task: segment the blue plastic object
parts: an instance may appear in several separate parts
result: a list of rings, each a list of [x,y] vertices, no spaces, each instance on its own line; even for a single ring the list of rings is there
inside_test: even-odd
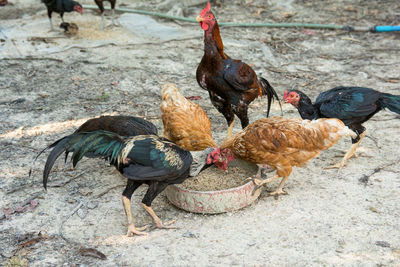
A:
[[[376,26],[372,28],[372,31],[375,32],[387,32],[396,31],[400,31],[400,26],[391,26],[388,25],[384,26]]]

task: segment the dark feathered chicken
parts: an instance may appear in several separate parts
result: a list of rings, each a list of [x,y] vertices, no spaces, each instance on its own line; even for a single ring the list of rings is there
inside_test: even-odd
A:
[[[325,92],[320,93],[313,105],[308,96],[302,92],[297,90],[285,90],[283,99],[286,103],[290,103],[297,108],[300,114],[303,119],[332,118],[337,118],[343,121],[346,126],[353,130],[357,134],[357,138],[352,138],[353,145],[343,158],[342,162],[333,166],[341,169],[346,163],[346,161],[354,155],[358,146],[362,139],[366,134],[366,129],[361,125],[382,109],[387,108],[392,111],[400,114],[400,96],[380,92],[369,88],[357,87],[336,87]]]
[[[49,20],[50,22],[51,30],[54,30],[52,22],[52,12],[54,12],[59,13],[62,20],[64,23],[63,16],[65,12],[70,12],[75,11],[80,13],[81,14],[83,13],[83,9],[81,5],[77,2],[72,0],[41,0],[46,6],[47,8]]]
[[[111,6],[112,16],[112,24],[115,25],[114,18],[116,0],[94,0],[98,7],[99,7],[101,14],[101,23],[100,27],[102,31],[104,28],[104,14],[105,10],[104,7],[103,2],[106,1],[110,2]]]
[[[157,135],[158,132],[156,126],[152,123],[144,119],[138,117],[128,116],[102,116],[100,117],[91,119],[87,121],[78,128],[74,133],[81,132],[86,132],[99,130],[103,130],[112,132],[122,136],[150,135]]]
[[[77,34],[79,29],[79,27],[74,23],[62,22],[59,27],[63,29],[64,29],[64,33],[68,36],[72,36]]]
[[[218,111],[224,115],[229,127],[227,136],[231,135],[234,119],[234,113],[238,116],[241,122],[242,128],[246,127],[249,123],[248,114],[248,106],[257,96],[267,95],[268,101],[268,105],[267,118],[269,114],[271,102],[274,97],[279,100],[275,91],[265,78],[258,79],[257,75],[251,67],[242,61],[233,59],[224,53],[224,46],[221,38],[217,21],[214,15],[210,10],[210,2],[200,14],[197,19],[205,33],[204,38],[204,55],[197,69],[196,76],[198,84],[209,93],[212,104],[216,107]]]
[[[157,135],[158,133],[156,126],[152,123],[148,121],[141,118],[130,116],[101,116],[97,118],[90,119],[80,126],[74,133],[85,132],[89,132],[94,131],[103,130],[115,133],[121,136],[151,135]],[[44,149],[34,158],[33,165],[39,156],[48,149],[48,147]],[[29,172],[30,177],[32,173],[32,167]],[[67,152],[64,159],[67,159],[68,155]]]
[[[92,132],[84,132],[76,133],[62,138],[48,147],[53,149],[47,159],[43,175],[43,184],[46,189],[49,174],[57,158],[63,153],[72,153],[73,167],[86,155],[103,158],[109,161],[124,177],[128,179],[127,185],[122,194],[123,205],[125,210],[128,222],[128,236],[135,234],[141,235],[145,233],[140,228],[136,228],[134,224],[131,209],[131,197],[134,191],[142,184],[147,184],[149,187],[142,201],[143,208],[152,216],[155,223],[158,228],[169,228],[161,222],[160,218],[155,214],[151,207],[151,204],[155,197],[161,192],[170,184],[175,184],[182,183],[189,175],[192,158],[191,154],[173,143],[161,139],[157,136],[153,135],[140,135],[132,137],[122,137],[114,133],[103,131],[96,131]]]

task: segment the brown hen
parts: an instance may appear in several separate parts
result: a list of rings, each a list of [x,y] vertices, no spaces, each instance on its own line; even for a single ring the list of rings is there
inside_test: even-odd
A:
[[[351,136],[355,138],[356,134],[346,126],[339,119],[323,119],[313,120],[291,119],[279,117],[267,118],[258,120],[224,142],[221,146],[210,153],[207,159],[208,164],[213,163],[222,169],[226,169],[227,163],[235,157],[259,165],[259,170],[254,181],[259,187],[265,184],[273,181],[281,177],[282,179],[278,189],[269,195],[278,195],[284,193],[282,189],[294,166],[301,166],[311,159],[317,157],[322,150],[325,150],[336,144],[341,137],[346,136]],[[277,171],[275,176],[265,180],[261,179],[261,169],[267,167],[264,165],[269,165]]]
[[[175,84],[166,84],[162,90],[162,98],[163,100],[161,105],[162,119],[164,127],[164,137],[175,143],[179,146],[190,151],[200,151],[210,147],[217,147],[217,146],[212,136],[210,120],[205,111],[197,104],[185,98]]]

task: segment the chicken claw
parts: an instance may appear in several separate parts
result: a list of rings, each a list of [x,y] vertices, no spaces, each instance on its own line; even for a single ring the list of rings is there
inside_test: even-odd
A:
[[[280,188],[278,188],[278,189],[272,192],[268,193],[268,196],[274,196],[275,200],[278,200],[279,195],[288,195],[288,193],[284,191]]]
[[[178,227],[168,226],[176,222],[176,220],[172,220],[164,224],[161,220],[155,213],[151,207],[146,205],[147,204],[142,203],[142,205],[144,208],[149,214],[153,219],[154,223],[155,223],[157,228],[162,229],[178,229]]]
[[[339,172],[343,169],[343,167],[347,165],[346,162],[342,162],[344,161],[340,162],[336,164],[326,167],[325,169],[333,169],[337,168]]]
[[[174,226],[170,226],[168,225],[174,224],[177,220],[175,219],[170,221],[169,221],[165,223],[160,222],[162,221],[157,221],[156,224],[157,228],[162,229],[179,229],[179,227]]]
[[[257,182],[253,181],[255,184],[253,189],[251,195],[254,196],[255,192],[259,190],[262,186],[263,185],[259,185],[255,183]]]
[[[128,237],[131,237],[136,234],[137,235],[148,235],[148,233],[144,232],[141,231],[148,229],[146,228],[150,227],[147,225],[143,227],[137,228],[133,225],[135,224],[129,224],[127,234]]]

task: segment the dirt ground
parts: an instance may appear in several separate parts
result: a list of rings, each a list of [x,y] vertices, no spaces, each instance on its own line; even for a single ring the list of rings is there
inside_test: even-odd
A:
[[[162,133],[160,114],[160,86],[167,82],[175,82],[187,96],[202,96],[198,102],[209,114],[216,137],[220,141],[226,129],[226,122],[211,104],[207,93],[196,84],[195,71],[203,53],[203,30],[196,24],[176,22],[155,18],[156,24],[178,30],[175,36],[149,36],[143,26],[136,25],[142,18],[116,14],[121,26],[100,32],[98,12],[86,9],[84,15],[67,13],[64,20],[78,23],[81,33],[77,37],[65,38],[61,31],[50,32],[45,6],[37,0],[8,0],[11,4],[0,8],[0,145],[0,261],[7,266],[181,266],[185,265],[214,266],[230,265],[251,266],[343,266],[400,266],[400,165],[399,160],[400,116],[384,110],[365,123],[368,135],[362,142],[358,158],[351,159],[347,167],[339,173],[323,168],[339,161],[351,144],[350,139],[344,139],[302,168],[295,168],[286,184],[288,194],[276,200],[263,193],[255,203],[241,210],[217,215],[202,215],[185,212],[171,205],[163,193],[156,198],[152,205],[156,213],[165,221],[177,219],[176,225],[180,229],[166,230],[150,229],[148,236],[126,237],[126,219],[120,200],[125,181],[102,160],[84,159],[74,171],[60,162],[50,178],[50,187],[45,193],[40,182],[46,156],[39,157],[34,167],[32,180],[27,177],[34,156],[48,144],[72,132],[87,119],[104,114],[122,114],[140,116],[154,122]],[[400,94],[400,35],[396,33],[365,33],[323,30],[220,27],[226,54],[254,65],[255,71],[268,79],[281,96],[285,89],[297,88],[307,93],[313,100],[322,91],[341,85],[363,86],[394,94]],[[400,24],[399,1],[256,1],[218,1],[213,10],[220,21],[253,22],[292,22],[346,24],[361,26]],[[205,5],[189,5],[195,1],[185,1],[176,6],[177,1],[125,1],[118,1],[117,6],[164,12],[172,10],[194,19]],[[136,225],[152,224],[151,219],[139,204],[147,188],[141,187],[133,196],[133,211]],[[266,115],[266,99],[260,99],[252,103],[249,113],[251,121]],[[106,260],[80,255],[79,247],[94,248],[106,255]],[[293,107],[286,105],[282,109],[286,117],[300,117]],[[281,116],[276,103],[272,109],[271,116]],[[55,13],[53,19],[55,27],[61,22]],[[93,1],[87,0],[80,2],[93,5]],[[267,188],[274,189],[278,181]],[[107,15],[106,25],[112,20]]]

